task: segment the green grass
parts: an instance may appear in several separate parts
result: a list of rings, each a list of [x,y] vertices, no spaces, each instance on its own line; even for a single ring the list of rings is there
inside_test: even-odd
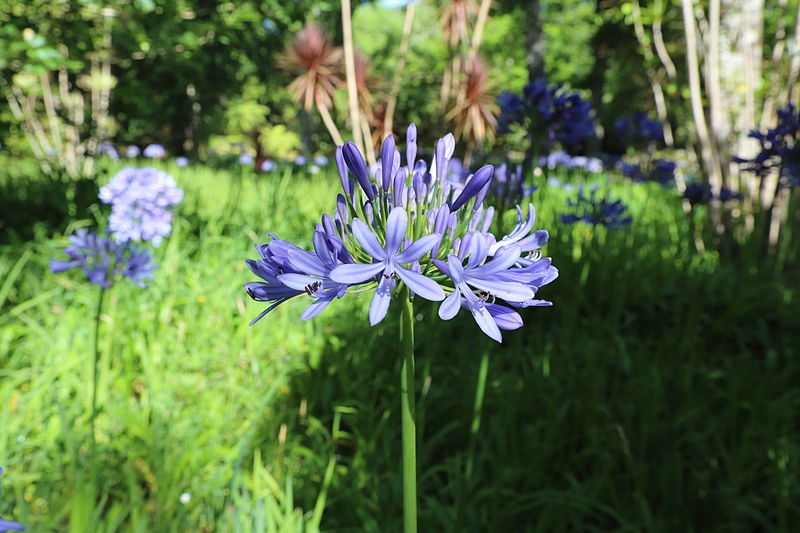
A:
[[[305,302],[288,302],[252,328],[246,325],[263,307],[247,298],[240,286],[253,278],[243,263],[269,231],[306,247],[321,212],[332,211],[339,181],[334,172],[313,177],[289,173],[254,177],[242,171],[168,167],[186,192],[171,237],[157,250],[158,276],[146,291],[122,282],[109,293],[103,317],[98,457],[91,459],[89,432],[93,315],[98,292],[77,273],[49,274],[47,260],[60,254],[68,232],[104,216],[93,184],[65,185],[4,165],[4,218],[0,247],[0,463],[4,468],[0,515],[22,521],[34,532],[143,532],[400,531],[401,520],[398,312],[373,329],[366,319],[367,296],[343,298],[310,323],[297,322]],[[734,259],[695,252],[694,233],[672,191],[617,182],[610,187],[629,203],[635,224],[615,232],[557,222],[566,192],[544,186],[533,195],[540,227],[552,231],[546,251],[562,275],[539,293],[556,305],[527,311],[523,330],[506,333],[503,346],[488,341],[465,312],[449,323],[437,319],[435,305],[417,304],[420,531],[703,531],[791,531],[800,519],[800,418],[797,249],[785,253],[795,261],[781,266],[748,253]],[[486,387],[479,411],[473,406],[483,362]]]

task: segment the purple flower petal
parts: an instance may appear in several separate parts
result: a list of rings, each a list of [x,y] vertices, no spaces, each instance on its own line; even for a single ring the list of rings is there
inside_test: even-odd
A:
[[[316,316],[322,312],[331,302],[333,300],[333,296],[329,297],[323,297],[317,298],[305,309],[300,318],[301,321],[306,321]]]
[[[343,157],[347,166],[355,176],[358,183],[370,201],[374,199],[375,195],[370,182],[369,176],[365,162],[356,145],[352,141],[347,141],[343,148]]]
[[[518,329],[523,326],[522,317],[515,311],[507,307],[496,304],[486,304],[486,307],[496,323],[499,329],[504,330],[513,330]]]
[[[292,273],[277,275],[279,281],[288,287],[297,291],[306,291],[306,287],[312,286],[317,283],[321,283],[321,279],[310,276]]]
[[[346,284],[350,285],[364,282],[375,276],[384,269],[383,263],[374,263],[372,264],[355,264],[341,265],[332,270],[329,274],[330,279],[338,283]]]
[[[500,249],[495,256],[493,260],[488,262],[481,266],[474,268],[470,274],[476,276],[484,276],[498,273],[507,270],[516,263],[520,256],[520,246],[512,245]]]
[[[549,234],[547,230],[539,230],[516,243],[520,246],[522,252],[532,251],[543,247],[549,241]]]
[[[376,259],[381,260],[387,258],[387,252],[380,244],[377,237],[366,223],[359,219],[354,219],[352,225],[353,234],[358,242],[366,252]]]
[[[381,167],[382,175],[382,184],[383,190],[388,192],[392,183],[394,157],[396,152],[394,138],[391,132],[385,139],[382,148]]]
[[[394,279],[382,276],[371,302],[369,313],[370,326],[373,326],[381,322],[386,315],[388,311],[392,293],[395,283]]]
[[[404,241],[407,226],[408,218],[406,210],[401,207],[394,207],[389,215],[386,224],[386,249],[384,253],[391,256],[395,255]],[[372,256],[378,258],[378,256]]]
[[[469,258],[467,268],[471,269],[475,268],[483,262],[487,257],[489,248],[485,237],[479,233],[475,233],[471,239],[469,251]]]
[[[415,161],[417,150],[417,132],[415,124],[411,123],[408,127],[407,131],[406,140],[407,161],[406,165],[409,171],[414,170]]]
[[[468,277],[466,280],[471,286],[508,301],[521,302],[533,298],[534,294],[533,290],[521,283],[505,281],[493,278],[476,278]]]
[[[439,317],[443,320],[449,320],[455,317],[460,309],[461,305],[461,298],[459,289],[456,287],[454,291],[441,303],[438,312]]]
[[[465,295],[467,301],[468,307],[480,329],[488,336],[498,342],[502,342],[502,336],[496,323],[482,301],[471,292]]]
[[[421,274],[412,271],[403,267],[395,266],[395,272],[400,279],[416,294],[430,301],[440,301],[445,298],[445,294],[442,288],[433,280]]]
[[[343,190],[352,201],[354,193],[354,185],[351,179],[349,178],[346,164],[343,155],[343,150],[341,146],[337,146],[335,154],[335,158],[338,172]]]
[[[492,177],[494,167],[490,165],[485,165],[478,170],[467,182],[460,194],[453,202],[450,208],[451,212],[455,212],[462,206],[466,204],[469,200],[480,192],[490,181]]]
[[[322,277],[326,275],[328,271],[316,255],[306,251],[293,249],[288,251],[288,257],[292,267],[298,271],[317,276]]]

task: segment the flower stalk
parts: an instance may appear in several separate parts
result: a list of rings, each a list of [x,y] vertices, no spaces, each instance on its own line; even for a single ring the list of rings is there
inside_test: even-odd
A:
[[[413,305],[407,285],[403,285],[400,291],[401,316],[400,335],[402,355],[401,378],[401,413],[402,435],[403,489],[403,511],[404,533],[417,533],[417,498],[416,475],[416,429],[415,406],[415,375],[413,309]]]
[[[93,463],[94,463],[96,451],[96,445],[95,422],[97,414],[97,394],[99,378],[100,353],[99,346],[99,338],[102,309],[105,298],[106,288],[101,285],[99,289],[99,293],[95,320],[94,339],[93,346],[94,350],[91,407],[90,429],[91,437],[91,452]]]

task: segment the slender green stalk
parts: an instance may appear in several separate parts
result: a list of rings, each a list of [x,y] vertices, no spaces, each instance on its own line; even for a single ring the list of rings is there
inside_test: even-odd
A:
[[[95,460],[96,437],[95,432],[95,421],[97,414],[97,394],[99,375],[100,354],[99,345],[99,336],[102,310],[105,297],[106,289],[101,286],[99,293],[95,321],[94,340],[93,344],[94,350],[93,373],[90,423],[91,441],[91,450],[92,460]]]
[[[485,394],[487,380],[489,360],[489,351],[487,348],[482,354],[479,371],[474,401],[472,422],[471,423],[467,459],[465,474],[467,481],[471,480],[474,467],[474,460],[476,444],[481,421],[483,403]]]
[[[413,306],[407,286],[403,286],[400,293],[401,317],[401,327],[400,331],[401,347],[403,357],[401,371],[401,409],[402,433],[403,487],[403,499],[404,533],[417,533],[416,453],[415,396],[414,378],[415,374],[413,318]]]

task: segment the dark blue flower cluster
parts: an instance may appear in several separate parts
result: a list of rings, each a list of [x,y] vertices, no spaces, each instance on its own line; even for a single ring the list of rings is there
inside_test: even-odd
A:
[[[657,120],[648,118],[646,113],[640,112],[630,116],[624,116],[617,119],[614,124],[614,129],[621,138],[620,141],[626,146],[643,147],[655,142],[661,142],[664,138],[663,125]]]
[[[794,186],[800,184],[800,113],[794,104],[790,103],[776,113],[778,118],[776,127],[763,132],[754,129],[750,132],[749,137],[756,139],[761,147],[760,151],[754,158],[750,159],[735,157],[734,161],[742,165],[745,170],[756,173],[760,176],[765,176],[773,169],[777,169],[785,185]]]
[[[606,196],[598,198],[598,187],[592,187],[588,198],[584,193],[584,188],[580,187],[575,199],[568,199],[567,203],[573,212],[562,214],[561,219],[563,223],[573,223],[581,221],[593,225],[602,225],[609,229],[618,229],[630,225],[632,221],[632,216],[625,216],[628,207],[619,199],[612,201]]]
[[[512,124],[523,126],[531,135],[542,140],[544,146],[551,147],[558,142],[565,148],[576,147],[595,135],[591,104],[581,98],[579,94],[565,90],[560,84],[550,86],[545,78],[538,78],[524,87],[522,95],[512,93],[507,91],[498,96],[497,101],[501,109],[501,114],[498,120],[498,132],[508,132]]]
[[[737,201],[743,199],[743,195],[723,185],[718,195],[714,195],[708,183],[695,182],[691,182],[687,184],[682,196],[693,205],[699,205],[706,204],[713,199],[719,200],[721,202]]]
[[[646,161],[644,164],[638,163],[629,164],[622,161],[618,162],[618,167],[623,175],[638,183],[652,181],[666,187],[675,184],[675,172],[677,167],[676,162],[664,159],[657,158]]]
[[[119,276],[127,277],[135,284],[141,287],[146,287],[146,280],[153,278],[153,272],[156,267],[153,255],[149,250],[128,240],[122,241],[115,241],[108,235],[101,235],[97,233],[91,233],[85,228],[81,228],[69,237],[70,244],[63,250],[70,259],[67,261],[51,260],[49,269],[56,274],[75,267],[81,267],[91,283],[99,285],[106,289],[110,288]]]

